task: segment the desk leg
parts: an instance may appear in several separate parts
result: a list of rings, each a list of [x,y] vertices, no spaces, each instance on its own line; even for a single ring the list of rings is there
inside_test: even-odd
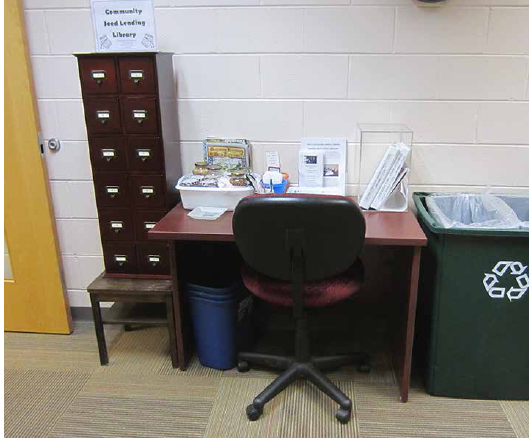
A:
[[[177,255],[177,245],[175,241],[170,241],[170,263],[173,292],[173,310],[174,326],[176,334],[176,339],[178,359],[178,364],[181,370],[186,370],[188,362],[187,351],[187,347],[183,329],[183,321],[182,319],[183,315],[181,289],[179,281]]]
[[[409,278],[406,308],[407,312],[403,317],[401,321],[402,325],[398,331],[398,338],[394,344],[393,359],[394,366],[400,391],[400,398],[403,403],[407,402],[409,390],[411,371],[413,342],[414,336],[418,286],[421,252],[421,247],[414,247]]]

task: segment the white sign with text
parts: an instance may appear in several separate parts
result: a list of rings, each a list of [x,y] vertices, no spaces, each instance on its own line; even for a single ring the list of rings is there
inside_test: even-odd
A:
[[[153,4],[152,0],[116,0],[112,1],[104,0],[91,0],[92,17],[94,27],[96,51],[101,52],[144,51],[156,51],[156,39]]]

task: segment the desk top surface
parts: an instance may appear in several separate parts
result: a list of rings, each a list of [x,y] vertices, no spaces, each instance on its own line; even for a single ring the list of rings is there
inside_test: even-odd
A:
[[[187,215],[189,211],[184,209],[180,203],[164,216],[148,234],[150,239],[185,241],[234,241],[232,226],[233,212],[226,212],[219,219],[212,221],[192,219]],[[379,212],[364,212],[366,223],[366,232],[365,245],[417,246],[425,246],[428,241],[412,211],[401,213]]]

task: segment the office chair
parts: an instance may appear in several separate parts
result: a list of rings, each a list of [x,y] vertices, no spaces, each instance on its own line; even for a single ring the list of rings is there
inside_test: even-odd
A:
[[[335,418],[345,424],[351,419],[352,401],[322,373],[349,363],[356,363],[359,372],[369,372],[368,356],[363,353],[325,357],[312,357],[310,353],[309,336],[305,307],[323,307],[339,302],[352,296],[361,288],[364,274],[363,265],[358,257],[363,247],[365,236],[365,220],[359,207],[350,199],[340,196],[299,195],[270,194],[249,196],[240,201],[233,215],[233,228],[236,244],[246,264],[242,272],[244,282],[249,291],[266,302],[293,308],[293,314],[296,326],[295,341],[295,357],[287,357],[240,351],[238,368],[241,372],[249,370],[249,364],[267,366],[284,371],[256,397],[246,410],[248,419],[255,422],[262,414],[265,404],[296,380],[306,379],[340,405]]]

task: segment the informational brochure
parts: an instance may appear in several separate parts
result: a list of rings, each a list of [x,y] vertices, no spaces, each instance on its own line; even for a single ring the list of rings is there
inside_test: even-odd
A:
[[[323,156],[322,183],[321,187],[326,188],[334,188],[333,192],[343,195],[345,195],[346,175],[346,165],[347,143],[346,138],[302,138],[301,150],[314,153],[319,151]],[[301,179],[301,172],[299,186],[303,187],[303,183]]]
[[[324,161],[323,152],[315,150],[301,150],[299,154],[299,185],[303,187],[323,187],[324,167]]]
[[[156,39],[153,0],[91,0],[92,17],[94,30],[96,51],[101,52],[146,51],[156,51]]]

